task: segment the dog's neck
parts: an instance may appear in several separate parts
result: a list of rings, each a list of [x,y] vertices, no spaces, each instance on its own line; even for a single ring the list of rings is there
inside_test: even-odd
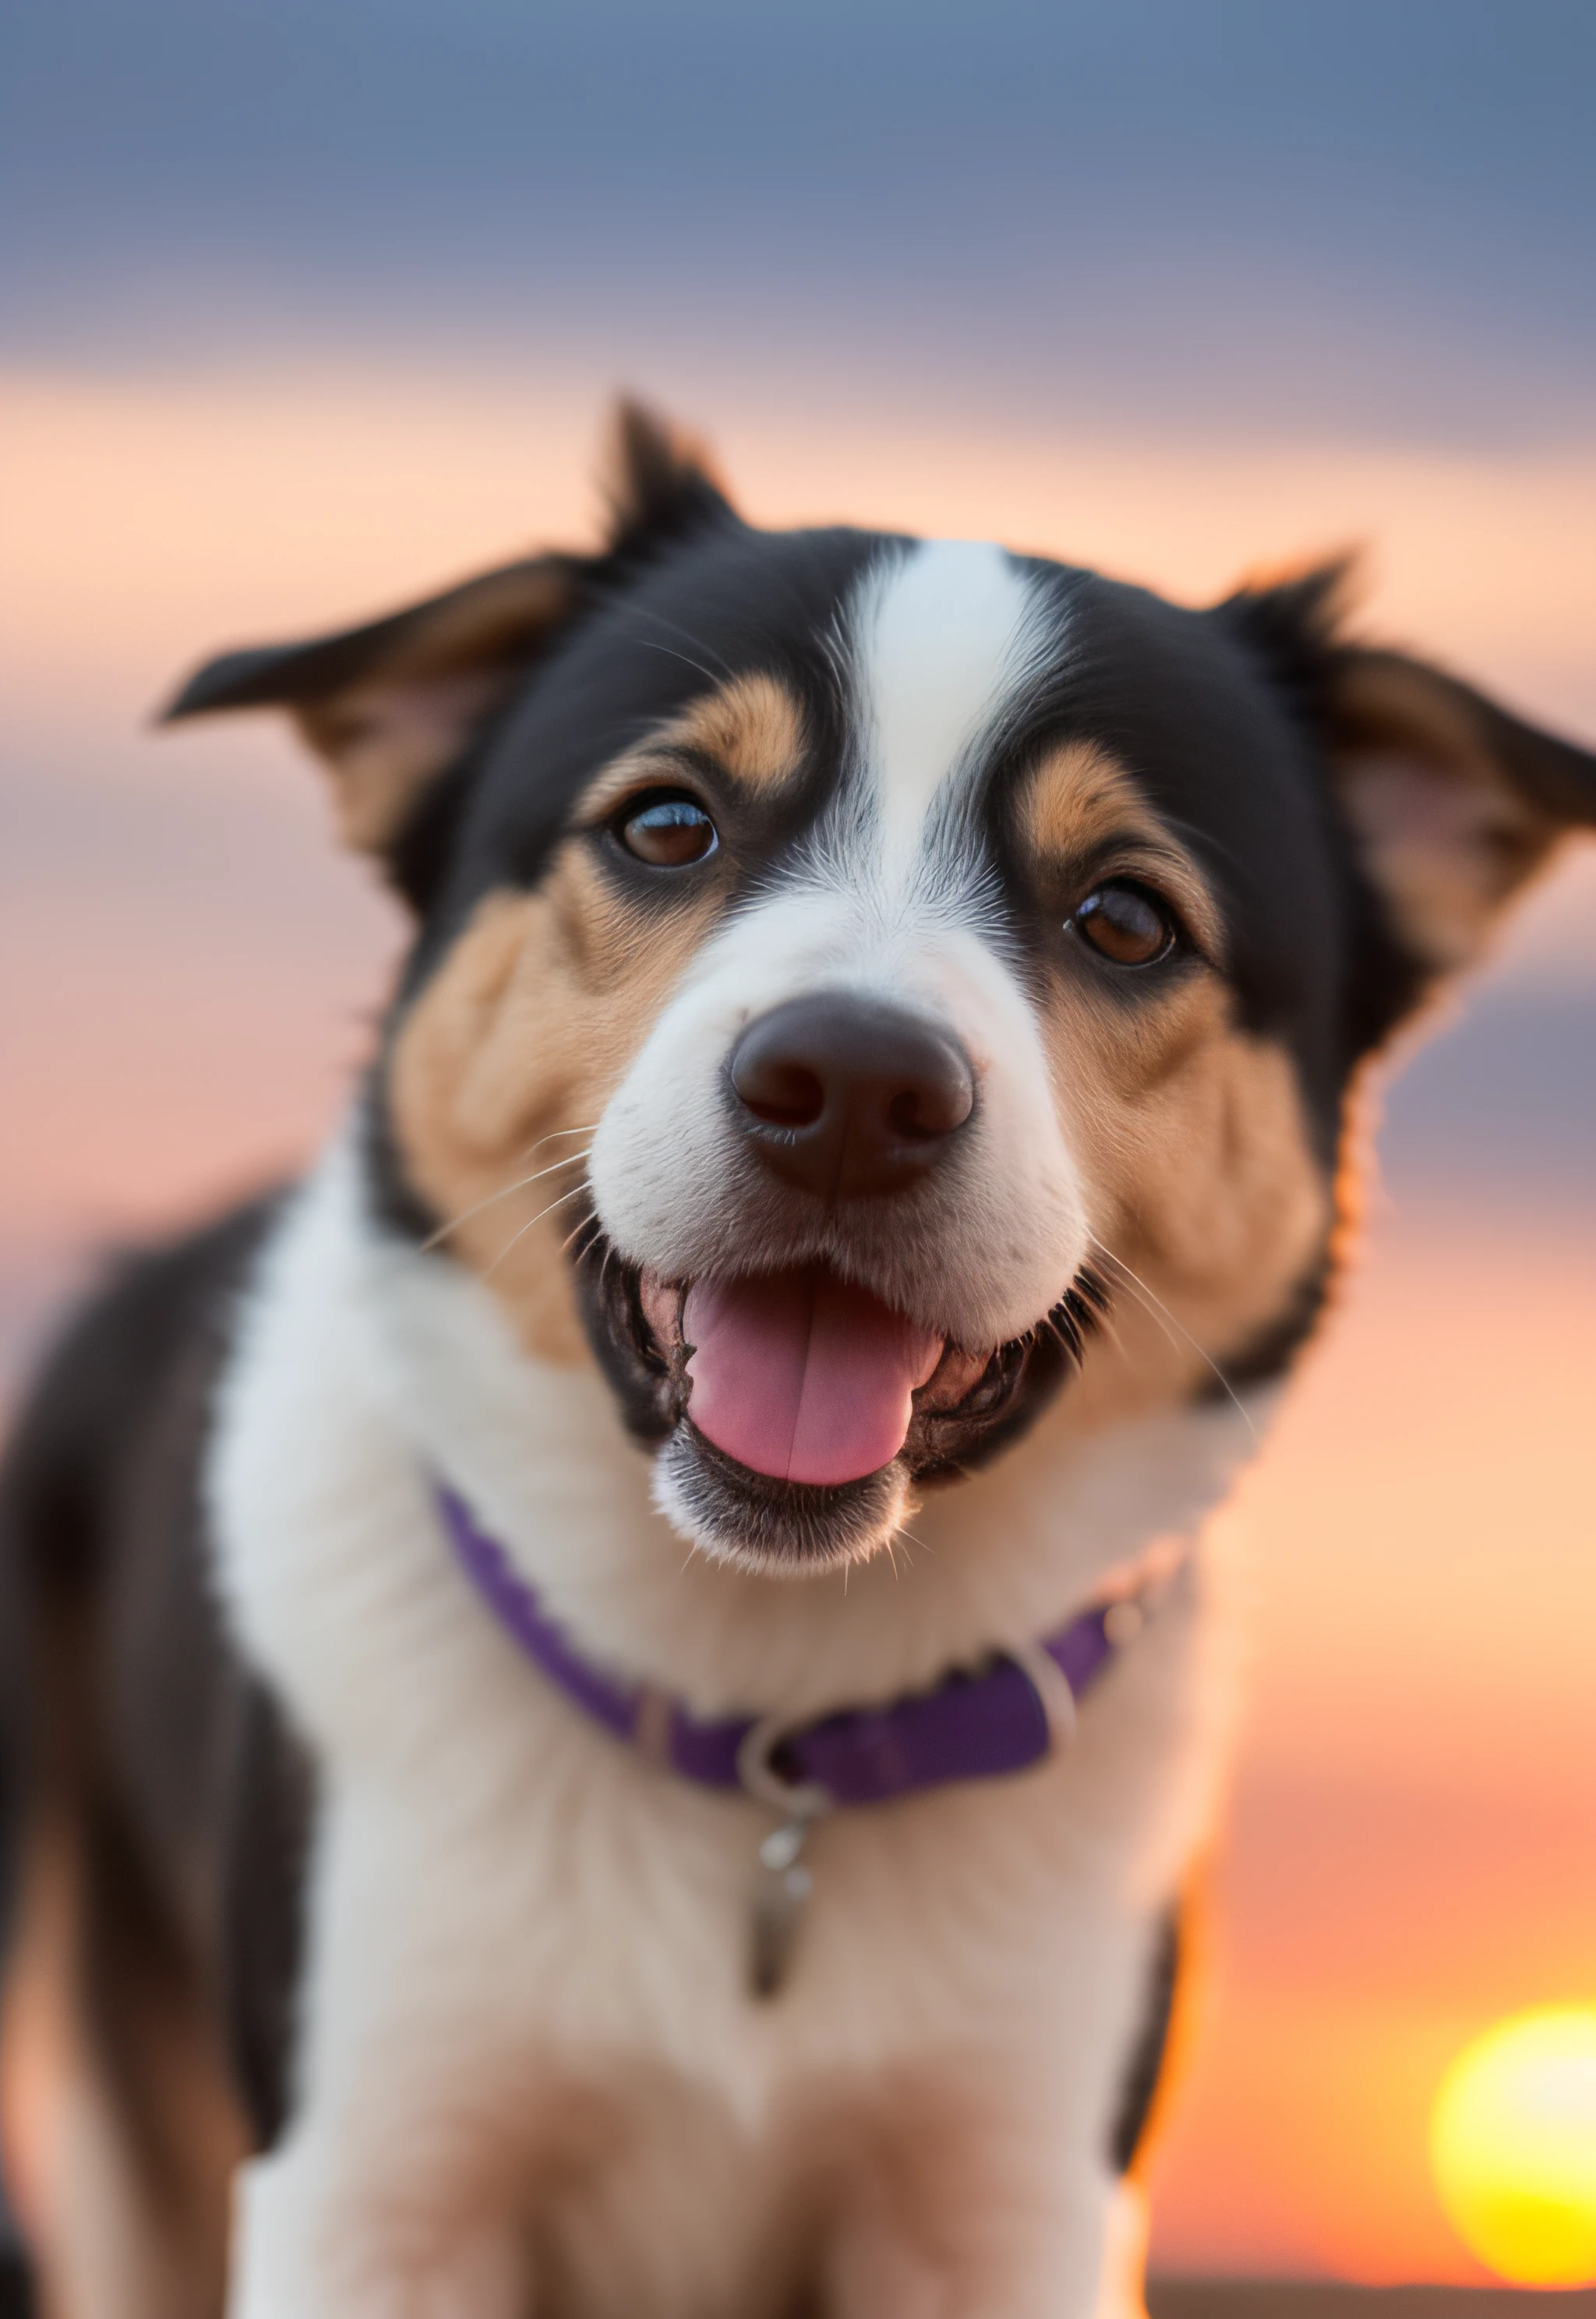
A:
[[[636,1676],[663,1683],[704,1714],[754,1710],[807,1714],[915,1687],[989,1647],[1023,1644],[1054,1629],[1114,1579],[1195,1530],[1224,1493],[1256,1439],[1248,1417],[1224,1403],[1186,1406],[1083,1436],[1066,1394],[1035,1430],[986,1472],[928,1493],[890,1556],[806,1580],[770,1579],[709,1562],[678,1538],[651,1501],[651,1457],[624,1435],[609,1387],[596,1367],[556,1368],[522,1352],[488,1286],[446,1256],[418,1252],[374,1224],[349,1141],[331,1150],[305,1197],[341,1261],[320,1289],[357,1307],[370,1349],[369,1384],[400,1453],[459,1490],[584,1650]]]

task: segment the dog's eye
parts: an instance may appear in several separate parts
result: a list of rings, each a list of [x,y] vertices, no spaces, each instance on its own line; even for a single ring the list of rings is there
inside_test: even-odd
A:
[[[627,807],[615,825],[617,837],[627,852],[650,865],[671,868],[683,867],[702,861],[716,850],[719,838],[711,818],[693,799],[680,795],[655,796]]]
[[[1177,940],[1177,927],[1169,911],[1147,889],[1124,881],[1114,881],[1092,891],[1078,907],[1069,922],[1102,957],[1122,967],[1144,967],[1157,963],[1169,953]]]

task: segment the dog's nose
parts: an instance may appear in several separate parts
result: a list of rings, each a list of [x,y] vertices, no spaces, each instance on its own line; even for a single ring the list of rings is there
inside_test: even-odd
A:
[[[974,1108],[974,1087],[969,1063],[954,1041],[933,1026],[891,1006],[824,993],[789,1002],[754,1021],[742,1035],[729,1059],[729,1077],[739,1123],[771,1167],[788,1180],[822,1197],[841,1199],[894,1192],[919,1179],[944,1152]]]

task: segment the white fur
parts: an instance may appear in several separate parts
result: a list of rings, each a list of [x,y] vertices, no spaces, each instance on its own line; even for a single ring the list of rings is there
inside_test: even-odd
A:
[[[801,1229],[771,1208],[765,1179],[728,1116],[722,1090],[726,1055],[744,1024],[787,999],[825,988],[897,1002],[952,1030],[970,1057],[978,1100],[957,1185],[938,1193],[919,1227],[907,1217],[870,1250],[870,1285],[930,1326],[969,1346],[995,1345],[1031,1328],[1067,1288],[1091,1244],[1077,1167],[1061,1134],[1041,1031],[1015,981],[975,930],[914,901],[884,912],[878,889],[863,880],[852,889],[800,885],[737,916],[708,944],[658,1020],[598,1125],[588,1168],[597,1213],[622,1255],[676,1277],[747,1268],[747,1250],[757,1247],[766,1266],[825,1258],[857,1277],[861,1268],[857,1234],[821,1217]]]
[[[1035,1773],[837,1817],[814,1838],[817,1892],[794,1985],[762,2010],[743,1994],[742,1945],[754,1847],[770,1821],[752,1802],[699,1792],[605,1737],[522,1663],[452,1566],[428,1492],[429,1467],[460,1486],[591,1653],[714,1708],[809,1712],[897,1692],[993,1644],[1045,1632],[1151,1538],[1193,1530],[1243,1448],[1234,1413],[1187,1411],[1097,1446],[1070,1443],[1066,1403],[991,1473],[925,1506],[908,1559],[794,1588],[689,1561],[647,1503],[648,1460],[623,1446],[599,1378],[537,1367],[516,1349],[486,1291],[446,1263],[383,1243],[363,1220],[354,1161],[340,1146],[302,1199],[265,1264],[226,1390],[212,1480],[227,1605],[315,1750],[321,1780],[296,2119],[284,2148],[248,2173],[233,2319],[349,2319],[519,2309],[518,2213],[577,2088],[600,2089],[630,2124],[559,2205],[556,2235],[593,2316],[754,2310],[759,2226],[780,2192],[771,2136],[816,2088],[869,2087],[896,2067],[976,2076],[1000,2130],[1014,2134],[1015,2273],[998,2307],[1018,2318],[1092,2311],[1114,2194],[1101,2149],[1142,1996],[1150,1934],[1206,1818],[1224,1719],[1215,1571],[1207,1557],[1197,1604],[1173,1600],[1087,1705],[1075,1749]]]
[[[747,1270],[751,1249],[766,1267],[824,1259],[967,1348],[990,1347],[1029,1331],[1064,1293],[1091,1246],[1079,1177],[1062,1132],[1046,1051],[1032,1008],[994,941],[980,864],[938,808],[980,769],[985,743],[1036,665],[1043,634],[1027,586],[1002,550],[969,543],[929,543],[865,575],[849,630],[862,756],[797,871],[766,900],[737,914],[703,950],[658,1021],[600,1122],[588,1166],[597,1214],[622,1256],[673,1277]],[[970,1058],[978,1103],[960,1158],[915,1213],[894,1214],[889,1235],[861,1250],[858,1226],[797,1225],[770,1201],[767,1181],[728,1116],[723,1089],[725,1062],[741,1028],[762,1013],[800,995],[839,989],[893,1004],[951,1031]]]
[[[1007,552],[988,543],[941,540],[916,544],[868,574],[852,610],[851,624],[861,732],[869,743],[868,780],[888,863],[909,867],[920,856],[933,802],[948,784],[979,763],[980,742],[992,732],[1025,682],[1044,644],[1055,649],[1057,613],[1044,626],[1037,618],[1030,589]]]
[[[1196,1534],[1248,1443],[1235,1410],[1190,1407],[1089,1439],[1068,1395],[991,1469],[926,1501],[894,1554],[793,1585],[681,1553],[597,1372],[540,1367],[518,1349],[488,1288],[448,1260],[384,1240],[366,1220],[351,1148],[333,1150],[268,1252],[225,1390],[212,1479],[222,1588],[234,1621],[314,1749],[320,1788],[294,2125],[245,2184],[233,2319],[507,2319],[525,2309],[527,2218],[584,2319],[758,2319],[779,2273],[769,2250],[799,2179],[898,2086],[900,2163],[913,2167],[922,2118],[957,2145],[950,2182],[921,2186],[922,2232],[872,2207],[868,2152],[807,2224],[834,2319],[1084,2319],[1131,2307],[1134,2205],[1111,2178],[1106,2140],[1144,2001],[1152,1936],[1206,1824],[1226,1727],[1224,1559],[1208,1536],[1195,1574],[1086,1701],[1075,1746],[1021,1778],[955,1786],[824,1821],[810,1842],[816,1888],[792,1986],[762,2008],[744,1987],[747,1905],[766,1813],[750,1800],[701,1791],[608,1737],[522,1661],[449,1559],[428,1476],[459,1488],[587,1655],[712,1712],[808,1717],[892,1696],[1061,1626],[1116,1573]],[[979,865],[951,810],[1038,660],[1028,583],[997,549],[947,545],[893,554],[859,590],[846,641],[861,754],[798,870],[705,945],[603,1114],[589,1165],[597,1213],[621,1254],[673,1277],[825,1258],[969,1348],[1020,1335],[1064,1292],[1090,1244],[1083,1198],[1038,1024],[987,924]],[[971,1059],[978,1094],[960,1173],[882,1222],[790,1221],[726,1120],[721,1073],[741,1024],[794,995],[824,988],[885,997],[951,1029]]]

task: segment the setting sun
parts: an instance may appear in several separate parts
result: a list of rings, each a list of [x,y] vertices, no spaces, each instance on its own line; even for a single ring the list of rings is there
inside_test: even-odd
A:
[[[1515,2016],[1478,2038],[1454,2063],[1439,2089],[1431,2117],[1430,2146],[1436,2181],[1450,2216],[1470,2248],[1488,2267],[1516,2286],[1574,2287],[1596,2281],[1596,2008],[1545,2008]]]

